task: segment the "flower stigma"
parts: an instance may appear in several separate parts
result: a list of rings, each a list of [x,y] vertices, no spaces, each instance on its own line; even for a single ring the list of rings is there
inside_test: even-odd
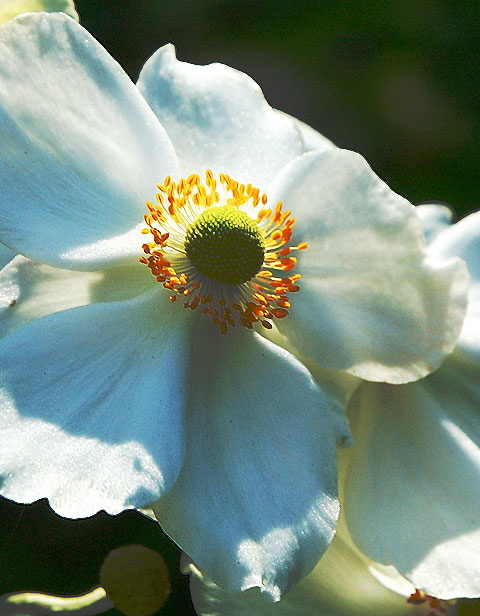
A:
[[[231,205],[224,205],[205,209],[187,229],[185,245],[185,252],[192,265],[200,272],[215,280],[227,283],[238,284],[248,281],[258,273],[264,261],[265,251],[265,241],[259,227],[246,213]]]
[[[307,249],[307,242],[288,247],[295,220],[289,211],[283,211],[283,202],[278,202],[273,209],[267,207],[267,196],[250,184],[241,184],[222,172],[216,180],[211,170],[207,170],[203,185],[198,174],[193,174],[176,182],[168,176],[158,187],[155,203],[147,202],[148,213],[143,217],[147,226],[141,233],[151,234],[153,240],[142,245],[145,255],[139,260],[147,265],[158,282],[171,292],[170,299],[174,302],[180,295],[184,300],[184,307],[193,310],[198,308],[218,326],[222,334],[226,334],[229,328],[237,325],[251,329],[256,322],[268,329],[272,329],[272,320],[288,317],[290,305],[289,294],[299,291],[298,281],[302,276],[296,272],[282,277],[283,272],[289,272],[294,269],[297,259],[290,254],[294,251]]]

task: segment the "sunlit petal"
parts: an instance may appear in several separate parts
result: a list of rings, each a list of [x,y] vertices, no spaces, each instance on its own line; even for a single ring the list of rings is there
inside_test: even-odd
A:
[[[93,269],[109,264],[135,262],[141,249],[142,239],[137,230],[142,226],[146,200],[154,197],[157,182],[176,170],[175,155],[170,141],[148,106],[122,69],[92,37],[72,19],[63,14],[32,13],[23,15],[0,28],[0,54],[3,60],[0,75],[0,181],[2,188],[0,207],[0,239],[15,251],[48,263],[74,269]]]
[[[349,460],[345,496],[345,514],[353,537],[361,549],[373,559],[386,564],[391,563],[417,586],[429,594],[443,598],[480,595],[480,533],[478,519],[480,504],[480,426],[478,420],[480,397],[480,351],[475,356],[457,350],[436,373],[415,383],[397,387],[385,385],[364,384],[358,391],[351,407],[351,420],[356,446],[349,451],[340,452]]]
[[[197,337],[189,407],[187,450],[182,472],[171,492],[152,506],[164,529],[218,582],[235,591],[257,586],[275,599],[308,572],[328,546],[333,536],[337,516],[335,440],[348,439],[348,434],[335,434],[335,422],[321,393],[304,367],[286,352],[258,336],[244,331],[229,334],[229,339],[212,340],[210,327]]]
[[[427,258],[422,230],[414,208],[404,199],[391,191],[373,172],[361,156],[344,150],[332,149],[324,152],[306,154],[286,168],[272,190],[273,201],[282,200],[285,208],[295,212],[294,242],[308,242],[308,249],[299,253],[297,269],[302,275],[300,292],[293,298],[289,317],[279,322],[279,328],[303,354],[330,368],[340,369],[369,380],[399,383],[420,378],[438,366],[448,352],[453,350],[464,317],[468,276],[464,264],[455,259],[442,262]]]
[[[299,131],[303,142],[304,152],[314,151],[321,151],[331,149],[336,147],[333,142],[313,128],[301,121],[278,110],[277,111],[278,114],[286,115],[288,117],[294,122],[296,127]]]
[[[201,173],[207,168],[229,174],[240,182],[250,183],[264,190],[270,181],[283,166],[304,151],[302,140],[293,120],[285,114],[279,114],[267,104],[258,85],[245,74],[221,64],[202,66],[177,61],[173,46],[167,45],[158,50],[147,62],[143,68],[137,84],[171,138],[178,156],[182,174]]]

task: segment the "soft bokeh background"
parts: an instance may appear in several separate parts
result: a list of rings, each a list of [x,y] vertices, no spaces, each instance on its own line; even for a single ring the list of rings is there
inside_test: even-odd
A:
[[[479,32],[480,3],[469,0],[326,1],[258,0],[77,0],[81,22],[95,35],[135,80],[144,61],[158,47],[170,41],[176,45],[179,59],[199,64],[220,61],[250,74],[261,86],[269,103],[307,122],[342,147],[361,152],[385,182],[413,202],[440,200],[450,203],[460,215],[479,207],[479,95],[480,89]],[[21,589],[35,589],[60,593],[79,593],[96,584],[101,561],[111,548],[135,542],[157,548],[167,557],[173,577],[173,597],[161,613],[185,616],[193,614],[188,595],[186,579],[178,573],[178,552],[166,539],[155,524],[130,511],[114,519],[103,514],[87,521],[72,522],[55,517],[44,502],[27,508],[4,501],[0,501],[0,594]]]

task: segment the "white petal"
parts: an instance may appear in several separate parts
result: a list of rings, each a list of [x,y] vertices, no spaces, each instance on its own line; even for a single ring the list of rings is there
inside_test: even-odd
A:
[[[72,0],[2,0],[0,11],[0,24],[12,19],[22,13],[38,11],[57,12],[64,12],[78,21],[78,15]]]
[[[133,262],[141,252],[142,239],[137,229],[142,226],[146,200],[154,198],[157,183],[176,170],[175,156],[169,139],[148,106],[122,69],[84,29],[66,15],[53,13],[34,13],[23,15],[0,28],[0,54],[3,60],[0,75],[0,181],[2,188],[0,207],[0,240],[18,252],[51,264],[76,269],[94,269],[110,262]]]
[[[480,401],[480,351],[475,359],[456,350],[438,371],[416,383],[400,386],[365,384],[358,390],[351,407],[351,419],[356,444],[351,450],[342,452],[347,459],[347,477],[345,489],[344,511],[353,538],[361,549],[373,559],[386,564],[391,563],[417,587],[432,595],[445,599],[480,595],[480,528],[478,514],[480,507],[480,426],[478,420]]]
[[[344,436],[336,434],[326,402],[305,368],[288,353],[257,335],[244,330],[233,332],[222,338],[207,324],[196,341],[189,413],[186,457],[180,476],[171,492],[151,506],[159,521],[168,534],[205,570],[219,583],[234,591],[258,586],[275,600],[294,583],[308,573],[332,540],[337,517],[335,440]]]
[[[430,203],[416,206],[416,212],[421,221],[427,242],[430,243],[434,240],[436,236],[450,226],[454,213],[452,209],[445,204],[438,204]]]
[[[313,150],[320,151],[331,149],[336,147],[334,143],[313,128],[301,121],[281,111],[277,110],[276,112],[292,119],[301,135],[304,147],[304,152],[315,151]]]
[[[66,270],[45,265],[18,255],[0,271],[0,337],[17,327],[42,316],[55,312],[91,303],[122,300],[135,297],[151,289],[155,282],[147,267],[127,267],[111,268],[97,272],[86,272]]]
[[[449,258],[453,256],[458,256],[466,262],[471,279],[469,288],[467,313],[459,339],[457,344],[465,350],[469,347],[475,353],[480,347],[480,212],[475,212],[442,231],[429,246],[429,250],[435,258]]]
[[[16,254],[16,253],[2,244],[0,244],[0,269],[4,267],[7,263],[13,259]]]
[[[201,616],[408,616],[419,616],[428,611],[426,605],[424,610],[407,603],[406,599],[415,589],[404,580],[402,590],[407,589],[405,596],[389,590],[372,576],[369,571],[368,562],[339,531],[325,554],[311,573],[288,593],[277,603],[268,602],[256,589],[240,593],[228,592],[217,585],[191,562],[184,565],[185,572],[191,574],[190,585],[192,598],[197,613]],[[394,581],[398,583],[398,574]]]
[[[372,171],[361,155],[338,149],[306,154],[285,168],[269,194],[273,203],[282,199],[286,209],[291,209],[296,219],[293,242],[308,241],[308,249],[299,253],[297,270],[302,276],[300,292],[293,297],[290,315],[277,326],[303,354],[328,367],[343,370],[367,380],[400,383],[420,378],[438,366],[446,355],[453,350],[464,317],[468,277],[464,264],[455,259],[444,262],[427,258],[425,242],[419,220],[412,205],[390,190]]]
[[[183,413],[187,391],[187,313],[171,305],[166,294],[160,293],[128,301],[92,305],[53,314],[19,328],[0,340],[0,383],[2,448],[0,454],[0,472],[2,476],[2,495],[20,502],[30,502],[46,496],[55,510],[66,517],[88,516],[103,508],[114,514],[126,508],[144,505],[168,491],[180,471],[184,449]]]
[[[201,173],[207,168],[229,174],[238,181],[255,185],[265,190],[267,184],[285,164],[303,152],[302,141],[292,119],[273,110],[266,102],[258,85],[245,74],[221,64],[199,66],[177,61],[173,45],[166,45],[155,53],[147,62],[142,70],[137,85],[167,131],[175,147],[180,162],[182,174]]]
[[[262,328],[260,332],[263,336],[291,353],[305,365],[311,374],[317,384],[321,389],[332,412],[332,417],[336,425],[336,431],[341,437],[338,441],[337,445],[342,446],[348,446],[352,444],[345,410],[353,393],[360,384],[362,380],[345,372],[329,369],[322,366],[301,354],[291,343],[289,339],[282,335],[275,325],[269,330]]]
[[[447,259],[453,257],[459,257],[464,260],[467,264],[471,278],[473,283],[480,283],[480,212],[475,212],[442,231],[429,246],[429,253],[436,258]]]

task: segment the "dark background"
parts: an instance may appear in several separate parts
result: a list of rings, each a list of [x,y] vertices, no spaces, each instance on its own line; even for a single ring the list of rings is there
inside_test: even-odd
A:
[[[77,6],[83,25],[92,32],[135,80],[144,61],[155,49],[168,42],[175,43],[179,59],[199,64],[220,61],[248,73],[260,84],[270,104],[305,121],[340,146],[361,152],[387,184],[414,203],[432,200],[449,202],[461,216],[479,207],[479,39],[480,4],[469,0],[376,1],[204,0],[155,0],[103,1],[79,0]],[[56,517],[44,502],[27,507],[0,501],[0,594],[26,588],[66,594],[83,592],[97,583],[99,567],[110,548],[135,542],[159,549],[166,557],[173,577],[173,594],[162,614],[192,615],[185,578],[179,572],[177,551],[154,523],[131,511],[114,518],[103,513],[89,520],[69,521]]]

